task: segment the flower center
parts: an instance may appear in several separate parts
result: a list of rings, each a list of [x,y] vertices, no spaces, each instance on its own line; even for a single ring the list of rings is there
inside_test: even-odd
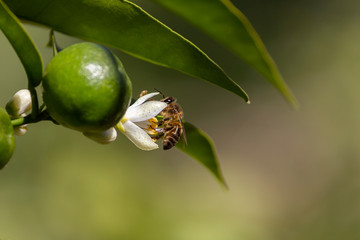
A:
[[[149,124],[146,129],[144,129],[150,136],[155,135],[159,134],[158,133],[156,130],[156,129],[158,126],[158,120],[154,117],[149,119],[148,120]]]

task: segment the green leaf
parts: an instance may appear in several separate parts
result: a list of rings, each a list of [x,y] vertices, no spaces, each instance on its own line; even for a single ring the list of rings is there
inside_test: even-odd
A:
[[[265,47],[259,36],[249,21],[242,12],[235,7],[229,0],[151,0],[172,11],[200,29],[216,40],[220,43],[227,47],[238,56],[252,66],[283,94],[286,99],[296,108],[298,104],[296,99],[289,88],[284,81],[277,67]]]
[[[43,71],[43,66],[41,57],[36,47],[31,39],[16,16],[12,13],[2,0],[0,0],[0,28],[11,44],[16,52],[22,63],[24,67],[30,84],[34,87],[38,86],[41,82]]]
[[[182,143],[176,145],[178,148],[198,161],[211,171],[211,172],[217,179],[222,185],[226,187],[225,181],[221,173],[217,158],[213,144],[211,139],[203,132],[199,129],[193,125],[187,122],[183,122],[185,129],[186,134],[187,144],[180,144]]]
[[[57,31],[87,40],[93,41],[117,48],[132,55],[159,65],[172,68],[185,73],[205,80],[211,83],[226,89],[234,93],[248,101],[248,96],[236,83],[227,76],[221,68],[196,46],[186,39],[163,24],[136,5],[126,0],[49,0],[18,0],[16,1],[6,0],[10,8],[18,16],[24,19],[48,26]]]

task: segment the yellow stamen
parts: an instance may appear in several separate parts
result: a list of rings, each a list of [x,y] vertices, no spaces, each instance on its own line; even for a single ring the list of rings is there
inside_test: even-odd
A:
[[[156,130],[152,129],[146,129],[146,132],[150,135],[157,135],[158,133]]]
[[[151,131],[158,127],[157,121],[158,122],[156,118],[150,118],[152,119],[148,119],[148,122],[151,124],[146,126],[149,126],[144,130]]]
[[[148,120],[152,125],[155,124],[157,125],[158,121],[155,117],[149,119]]]

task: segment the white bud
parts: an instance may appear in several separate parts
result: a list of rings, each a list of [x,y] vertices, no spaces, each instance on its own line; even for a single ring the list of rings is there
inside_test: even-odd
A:
[[[20,136],[24,135],[27,131],[27,126],[26,124],[24,125],[14,127],[14,134],[18,136]]]
[[[89,138],[101,144],[108,144],[116,140],[117,136],[117,132],[114,127],[102,132],[83,132],[84,135]]]
[[[9,115],[13,117],[24,117],[26,114],[26,112],[30,111],[32,107],[32,103],[30,91],[27,89],[22,89],[17,92],[14,95],[6,105],[6,109]]]

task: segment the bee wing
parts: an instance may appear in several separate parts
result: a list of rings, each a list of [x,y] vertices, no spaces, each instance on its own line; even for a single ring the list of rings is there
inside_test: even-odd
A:
[[[181,120],[181,125],[183,133],[181,137],[182,141],[183,144],[187,145],[187,141],[185,128]]]
[[[187,145],[186,133],[184,125],[180,116],[180,115],[176,109],[175,107],[174,110],[175,110],[179,121],[181,126],[182,134],[181,133],[182,144],[183,144]]]

